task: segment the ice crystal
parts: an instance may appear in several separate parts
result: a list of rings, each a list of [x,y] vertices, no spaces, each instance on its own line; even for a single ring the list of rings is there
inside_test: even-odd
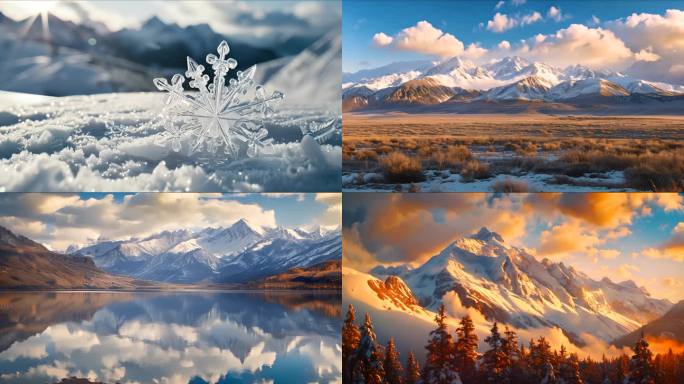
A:
[[[303,135],[310,135],[320,144],[326,141],[336,134],[340,134],[341,132],[339,121],[339,119],[335,118],[321,122],[315,121],[310,122],[308,125],[302,125],[301,130]]]
[[[247,147],[246,153],[250,158],[255,156],[272,144],[272,139],[267,138],[269,133],[265,123],[273,115],[275,103],[283,98],[283,93],[276,91],[267,96],[263,87],[254,83],[255,65],[244,71],[237,71],[237,78],[230,78],[226,86],[226,74],[237,67],[237,60],[228,57],[229,47],[226,41],[222,41],[217,48],[218,56],[210,53],[206,57],[206,63],[212,67],[214,76],[211,83],[204,66],[187,57],[187,70],[184,75],[190,80],[187,84],[196,91],[185,91],[184,84],[186,78],[179,74],[174,74],[169,83],[165,78],[154,78],[154,85],[161,91],[166,91],[168,95],[161,115],[164,126],[169,133],[172,150],[177,152],[181,150],[183,137],[188,134],[194,137],[190,152],[197,152],[204,148],[210,152],[217,152],[222,149],[225,154],[237,157],[240,142]],[[248,93],[255,95],[249,100]]]

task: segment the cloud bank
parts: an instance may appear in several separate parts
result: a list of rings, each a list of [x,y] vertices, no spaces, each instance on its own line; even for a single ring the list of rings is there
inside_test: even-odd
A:
[[[0,224],[37,241],[50,245],[53,249],[62,250],[73,244],[79,244],[100,238],[121,239],[133,236],[142,237],[166,230],[176,230],[180,228],[194,228],[214,226],[227,226],[242,218],[246,218],[252,223],[266,227],[276,227],[275,210],[262,208],[259,204],[228,200],[219,194],[159,193],[140,193],[133,195],[126,195],[119,201],[112,195],[106,195],[101,199],[91,198],[81,199],[78,195],[66,194],[3,194],[0,198]]]
[[[564,67],[579,64],[595,69],[607,69],[623,71],[630,75],[649,80],[684,84],[684,14],[684,10],[670,9],[661,14],[634,13],[624,18],[604,21],[594,17],[585,24],[574,23],[559,29],[554,33],[540,34],[512,42],[506,39],[489,47],[482,47],[476,42],[468,43],[456,36],[436,28],[424,20],[393,35],[379,31],[372,39],[377,47],[387,47],[441,57],[461,56],[485,61],[513,55]],[[540,22],[561,22],[570,18],[559,8],[552,5],[543,16],[540,12],[509,14],[497,11],[491,19],[478,25],[493,33],[502,34],[509,30]],[[505,4],[501,1],[495,8],[500,10]]]

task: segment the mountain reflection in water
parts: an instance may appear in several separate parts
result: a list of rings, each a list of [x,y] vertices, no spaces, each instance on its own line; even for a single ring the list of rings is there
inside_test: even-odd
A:
[[[340,293],[306,292],[27,292],[23,293],[0,293],[0,381],[4,383],[55,383],[64,378],[76,376],[109,383],[121,382],[158,383],[211,383],[258,382],[273,383],[341,382],[340,312],[341,298]]]

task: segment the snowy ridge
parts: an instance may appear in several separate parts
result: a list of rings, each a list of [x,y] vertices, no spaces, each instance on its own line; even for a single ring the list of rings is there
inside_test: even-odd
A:
[[[358,98],[354,101],[357,107],[379,106],[392,100],[386,100],[387,90],[396,89],[412,81],[423,79],[433,81],[438,85],[451,88],[467,90],[472,93],[470,98],[459,98],[459,101],[502,101],[519,100],[553,102],[570,100],[590,96],[611,97],[637,95],[648,95],[654,97],[668,97],[684,95],[684,86],[646,81],[608,70],[597,71],[580,65],[561,68],[539,62],[531,62],[519,57],[507,57],[481,65],[456,57],[428,66],[423,62],[416,62],[413,67],[404,62],[399,65],[389,65],[373,70],[366,70],[353,74],[346,74],[343,86],[343,99]],[[436,104],[445,101],[437,99]],[[390,71],[396,67],[395,73]],[[359,98],[363,98],[366,102],[362,102]]]
[[[228,282],[242,282],[283,272],[294,267],[307,267],[327,260],[339,260],[341,256],[341,239],[339,231],[327,231],[320,229],[309,231],[287,228],[265,228],[242,219],[228,227],[206,228],[197,231],[183,230],[161,232],[145,238],[113,241],[103,240],[79,249],[71,247],[69,253],[91,257],[97,266],[109,272],[151,280],[180,283],[193,283],[201,281]]]
[[[372,304],[377,308],[390,307],[394,310],[402,310],[395,302],[394,297],[415,297],[426,311],[435,311],[447,295],[456,295],[464,307],[476,309],[491,321],[503,322],[519,328],[534,328],[559,327],[574,343],[581,344],[580,334],[588,332],[608,341],[632,331],[665,313],[672,306],[669,301],[652,298],[645,289],[637,287],[633,282],[614,283],[608,279],[597,281],[563,263],[553,263],[547,260],[539,261],[525,250],[507,244],[500,235],[483,228],[475,235],[456,240],[416,269],[396,267],[390,270],[399,273],[398,280],[405,282],[406,290],[397,283],[393,294],[372,295],[379,303]],[[372,286],[387,284],[371,276],[367,281]],[[350,299],[367,302],[371,299],[358,297],[359,292],[350,293]],[[390,269],[374,269],[382,274]],[[348,274],[357,276],[354,271],[347,270]],[[414,311],[403,309],[407,314]]]

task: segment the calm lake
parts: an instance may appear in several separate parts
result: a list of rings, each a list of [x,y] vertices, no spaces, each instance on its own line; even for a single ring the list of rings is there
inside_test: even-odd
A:
[[[341,294],[326,292],[201,292],[44,292],[0,293],[0,383],[56,383],[65,378],[75,376],[106,383],[280,383],[341,382]]]

